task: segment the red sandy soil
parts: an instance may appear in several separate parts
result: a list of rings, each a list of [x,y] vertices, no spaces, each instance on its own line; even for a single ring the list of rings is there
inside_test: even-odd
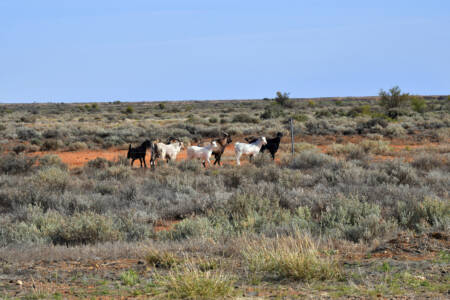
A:
[[[59,156],[63,162],[69,166],[70,168],[81,167],[86,163],[91,160],[101,157],[112,161],[117,160],[119,156],[127,156],[127,150],[122,150],[111,148],[112,149],[96,150],[84,150],[71,152],[61,151],[53,151],[35,152],[30,155],[36,155],[41,156],[51,154],[55,154]],[[135,166],[139,165],[139,161],[135,161]]]
[[[157,221],[153,228],[155,232],[166,231],[171,230],[175,225],[181,221],[182,220],[159,220],[161,221]]]

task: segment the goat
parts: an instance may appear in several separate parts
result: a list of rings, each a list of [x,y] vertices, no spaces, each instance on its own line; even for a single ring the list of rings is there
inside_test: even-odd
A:
[[[262,136],[254,142],[249,144],[236,142],[235,145],[235,152],[237,165],[240,165],[240,157],[243,155],[249,155],[250,159],[250,161],[252,160],[253,156],[259,152],[262,146],[267,144],[266,138]]]
[[[130,143],[127,155],[127,159],[131,159],[131,166],[133,166],[134,160],[139,159],[141,167],[142,168],[143,163],[146,169],[146,164],[145,159],[147,148],[151,148],[151,143],[149,140],[145,140],[139,147],[133,148],[132,147]]]
[[[215,141],[218,145],[218,147],[211,153],[213,154],[215,158],[214,165],[218,164],[220,167],[221,163],[221,157],[223,154],[227,146],[232,143],[232,139],[231,138],[228,134],[224,132],[224,137],[220,139],[216,139]]]
[[[210,157],[213,152],[213,148],[217,148],[217,144],[216,141],[212,141],[210,145],[203,147],[195,146],[191,146],[187,148],[187,158],[189,159],[200,158],[202,161],[203,166],[206,168],[206,163],[207,161],[210,166]]]
[[[160,142],[156,143],[152,146],[151,166],[154,166],[157,159],[160,158],[167,161],[167,163],[171,160],[176,160],[176,158],[179,152],[184,148],[184,144],[183,143],[179,141],[171,144],[165,144]]]
[[[267,139],[267,144],[262,146],[260,150],[261,153],[264,153],[265,149],[269,151],[271,155],[273,160],[275,159],[275,155],[278,150],[281,139],[283,137],[283,133],[279,132],[275,135],[277,136],[271,139]],[[253,143],[258,139],[253,137],[249,137],[244,139],[249,143]]]

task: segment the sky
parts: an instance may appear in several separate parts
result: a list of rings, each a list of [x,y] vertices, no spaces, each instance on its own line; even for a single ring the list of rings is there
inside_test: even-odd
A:
[[[386,90],[397,84],[404,92],[426,95],[450,94],[450,1],[446,0],[276,0],[203,0],[126,0],[0,0],[0,103],[25,102],[153,101],[174,100],[250,99],[275,97],[276,91],[288,92],[293,97],[362,96],[376,95],[382,87]]]

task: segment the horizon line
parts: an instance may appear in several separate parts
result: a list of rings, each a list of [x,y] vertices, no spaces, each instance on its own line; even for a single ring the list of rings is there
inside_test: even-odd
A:
[[[0,104],[58,104],[62,103],[67,104],[76,104],[99,103],[111,103],[119,101],[121,103],[135,103],[156,102],[154,103],[163,102],[188,102],[211,101],[252,101],[269,100],[273,100],[274,98],[263,97],[265,98],[239,98],[217,99],[180,99],[158,100],[123,100],[119,99],[109,100],[91,100],[83,101],[59,100],[55,101],[51,100],[18,100],[18,102],[7,102],[3,100],[0,100]],[[331,99],[354,98],[375,98],[379,95],[367,95],[365,96],[331,96],[309,97],[290,97],[290,99],[295,100],[325,99]],[[430,97],[435,97],[450,96],[450,94],[410,94],[415,96]]]

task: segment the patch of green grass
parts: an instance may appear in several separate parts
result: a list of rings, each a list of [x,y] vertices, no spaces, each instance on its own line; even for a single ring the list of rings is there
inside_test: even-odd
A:
[[[440,251],[436,260],[436,262],[450,264],[450,251],[443,250],[445,251]]]
[[[205,272],[206,271],[215,270],[219,268],[219,263],[217,260],[205,259],[201,259],[198,263],[197,261],[197,265],[200,270]]]
[[[129,271],[123,272],[120,276],[120,278],[123,284],[129,286],[134,286],[139,283],[139,275],[133,270],[127,270]]]

